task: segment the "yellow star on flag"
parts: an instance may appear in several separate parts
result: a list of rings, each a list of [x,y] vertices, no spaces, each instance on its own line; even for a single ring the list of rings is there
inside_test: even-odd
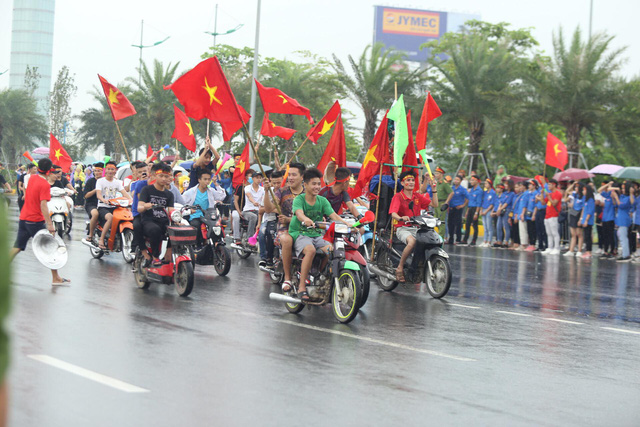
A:
[[[322,127],[321,131],[318,132],[319,135],[324,135],[327,131],[331,129],[335,122],[335,119],[333,122],[329,122],[325,120]]]
[[[239,164],[235,167],[241,172],[239,173],[244,173],[245,167],[246,165],[244,161],[242,160],[241,160],[237,163]]]
[[[271,122],[271,125],[274,129],[276,127],[275,123]]]
[[[111,105],[115,104],[119,104],[119,102],[117,98],[117,94],[120,92],[117,90],[114,92],[112,88],[109,88],[109,91],[108,100],[110,104]]]
[[[559,153],[561,150],[558,143],[557,142],[554,146],[554,149],[556,157],[557,157]]]
[[[56,149],[54,154],[57,160],[58,160],[64,155],[62,154],[60,149]]]
[[[188,121],[184,123],[186,124],[186,125],[189,129],[189,135],[193,135],[194,134],[191,123]]]
[[[209,87],[206,76],[205,79],[205,84],[202,88],[206,90],[210,97],[210,105],[212,105],[213,101],[215,101],[222,106],[222,102],[215,96],[218,88],[218,86]]]
[[[375,157],[375,152],[377,148],[377,145],[375,145],[370,148],[367,153],[363,162],[362,167],[363,168],[370,162],[368,161],[373,161],[377,163],[378,161]]]
[[[288,102],[286,98],[282,95],[278,95],[278,97],[282,98],[283,102],[283,104],[287,103]]]

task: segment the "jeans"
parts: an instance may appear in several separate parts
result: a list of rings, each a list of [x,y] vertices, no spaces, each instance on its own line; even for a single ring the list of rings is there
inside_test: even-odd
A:
[[[498,216],[497,225],[497,241],[507,244],[509,243],[511,231],[508,221],[509,218],[507,214],[501,215],[503,216]]]
[[[622,258],[628,258],[630,255],[630,250],[628,234],[628,227],[619,226],[617,231],[617,235],[622,247],[622,255],[621,253]]]
[[[248,222],[247,238],[251,237],[255,234],[255,230],[258,218],[257,211],[245,211],[241,213]],[[241,227],[240,222],[241,224],[239,213],[233,210],[232,215],[233,235],[234,239],[239,240],[242,238]]]
[[[543,250],[547,249],[547,234],[545,228],[545,221],[546,209],[537,209],[535,217],[536,236],[538,243],[538,249]]]
[[[545,226],[548,238],[548,250],[560,250],[560,237],[558,223],[558,217],[554,217],[550,218],[544,220],[544,224]]]
[[[484,243],[490,244],[495,233],[495,231],[493,228],[493,222],[490,211],[489,211],[483,216],[484,236]]]
[[[457,207],[453,207],[449,209],[448,217],[449,216],[448,230],[449,232],[449,241],[453,242],[455,238],[456,243],[460,243],[462,235],[462,219],[463,209],[458,209]]]
[[[276,230],[277,226],[277,220],[275,221],[265,221],[261,224],[258,238],[260,249],[260,259],[265,260],[272,261],[273,257],[274,247],[274,234]]]

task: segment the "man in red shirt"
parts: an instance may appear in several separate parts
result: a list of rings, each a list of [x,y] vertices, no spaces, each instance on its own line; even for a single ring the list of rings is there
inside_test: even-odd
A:
[[[37,232],[45,228],[53,235],[55,235],[55,229],[50,217],[47,203],[51,198],[50,192],[51,186],[47,178],[52,166],[51,159],[45,158],[38,161],[38,173],[30,178],[28,186],[25,191],[23,208],[20,213],[17,237],[10,255],[12,261],[18,253],[25,250],[29,239],[35,236]],[[70,280],[62,278],[56,270],[51,270],[52,274],[52,285],[70,284]]]
[[[396,270],[396,276],[399,282],[405,282],[403,267],[406,261],[412,252],[416,243],[417,227],[405,226],[405,222],[410,220],[412,216],[419,216],[421,209],[427,209],[431,202],[431,197],[427,194],[414,193],[416,178],[414,171],[405,171],[400,176],[400,180],[404,190],[396,194],[391,201],[389,212],[396,222],[396,234],[399,240],[406,244],[406,246],[402,253],[400,262]],[[432,192],[437,199],[437,191],[434,183]]]
[[[548,238],[548,246],[547,250],[543,251],[543,254],[556,255],[560,255],[560,237],[558,227],[558,221],[559,213],[561,212],[562,196],[561,192],[557,188],[557,181],[554,179],[550,179],[548,183],[549,192],[546,192],[544,198],[544,202],[547,206],[546,210],[544,223]]]

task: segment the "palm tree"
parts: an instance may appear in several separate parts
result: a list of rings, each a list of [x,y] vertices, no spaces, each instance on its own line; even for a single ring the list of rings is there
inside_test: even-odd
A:
[[[372,46],[367,46],[357,61],[349,54],[348,59],[351,67],[352,75],[349,74],[342,63],[334,53],[333,58],[333,67],[349,98],[355,102],[361,109],[365,118],[362,146],[364,151],[368,149],[377,128],[377,123],[380,112],[390,107],[394,99],[394,83],[398,84],[398,93],[409,94],[425,71],[421,69],[410,71],[403,60],[403,53],[389,49],[385,49],[383,44],[377,43]]]
[[[601,33],[593,35],[589,40],[582,41],[580,28],[575,29],[570,46],[566,45],[561,27],[553,38],[554,54],[550,61],[539,61],[540,71],[531,79],[537,90],[538,101],[548,123],[556,124],[565,127],[568,151],[578,153],[580,149],[580,139],[584,131],[593,131],[595,126],[599,126],[604,133],[614,136],[613,121],[614,116],[611,112],[611,106],[620,92],[617,87],[614,75],[621,67],[621,55],[626,48],[612,49],[610,45],[614,37]]]
[[[8,159],[12,159],[21,154],[23,151],[34,147],[34,141],[45,141],[47,128],[45,118],[38,113],[36,100],[25,89],[6,89],[0,92],[0,146],[4,154]]]
[[[106,155],[111,155],[118,151],[119,144],[117,131],[110,110],[103,94],[96,89],[93,94],[94,99],[100,104],[99,108],[92,107],[81,112],[77,117],[81,123],[77,136],[82,150],[87,151],[99,148],[103,148]],[[124,128],[124,135],[130,136],[130,125]]]

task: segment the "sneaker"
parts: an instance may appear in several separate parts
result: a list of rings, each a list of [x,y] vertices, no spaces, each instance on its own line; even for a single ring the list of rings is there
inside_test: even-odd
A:
[[[476,243],[474,242],[472,242],[467,246],[471,247],[475,247],[476,245]]]
[[[588,253],[584,253],[582,256],[583,259],[590,259],[592,256],[592,254]]]
[[[528,252],[532,252],[536,250],[536,247],[532,245],[531,245],[526,248],[527,253]]]
[[[631,261],[631,258],[629,257],[625,257],[619,256],[621,257],[616,258],[616,261],[622,263],[627,263]]]
[[[547,255],[551,253],[552,251],[552,250],[548,248],[543,251],[540,253]]]
[[[636,264],[640,264],[640,258],[636,258],[632,260],[631,261],[631,262]]]
[[[568,251],[564,253],[563,256],[567,257],[571,257],[575,255],[575,253],[571,251]]]
[[[577,257],[582,257],[583,253],[580,251],[579,251],[574,255]]]
[[[549,254],[552,255],[560,255],[560,249],[555,249],[551,250]]]

